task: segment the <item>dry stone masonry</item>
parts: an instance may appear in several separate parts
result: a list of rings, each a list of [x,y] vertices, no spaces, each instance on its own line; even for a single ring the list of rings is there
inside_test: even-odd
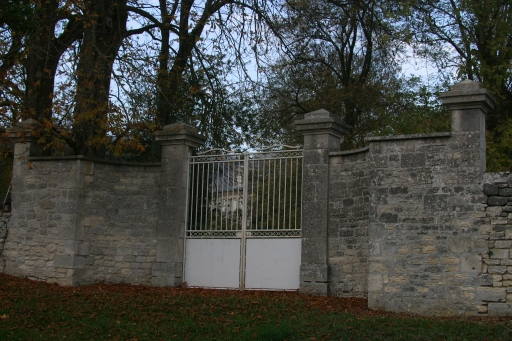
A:
[[[485,160],[485,113],[494,106],[494,98],[476,82],[465,81],[453,86],[450,91],[441,95],[444,104],[451,109],[451,132],[430,134],[367,138],[368,148],[346,152],[336,152],[340,145],[313,145],[317,158],[329,166],[321,170],[316,168],[314,176],[309,176],[305,169],[304,192],[321,189],[328,195],[328,206],[317,196],[308,196],[303,203],[303,241],[300,292],[318,294],[321,287],[324,293],[340,296],[354,296],[367,297],[370,308],[430,315],[512,314],[512,310],[507,301],[508,263],[510,259],[510,244],[505,233],[508,222],[508,187],[506,180],[494,181],[492,187],[484,184]],[[332,115],[324,110],[306,114],[304,119],[295,123],[305,136],[305,154],[313,135],[318,142],[333,136]],[[325,255],[325,264],[320,264],[318,250]],[[308,239],[309,234],[315,237],[314,246]],[[325,209],[329,212],[324,216],[317,213]],[[502,176],[485,174],[485,178]],[[310,163],[305,157],[305,168]],[[319,229],[324,223],[329,227]],[[486,198],[492,188],[492,196]]]
[[[69,157],[42,157],[35,140],[30,135],[30,129],[34,122],[23,123],[11,130],[11,136],[15,140],[12,188],[12,214],[4,249],[0,259],[3,271],[8,274],[67,285],[78,285],[101,281],[164,286],[181,285],[182,269],[183,232],[185,224],[185,203],[187,180],[187,158],[191,148],[199,146],[205,139],[193,128],[182,124],[169,125],[156,136],[162,147],[162,162],[153,164],[137,164],[109,162],[77,156]]]
[[[451,131],[443,133],[367,138],[368,146],[359,150],[339,152],[340,139],[351,129],[335,115],[321,109],[307,114],[295,124],[304,135],[301,266],[300,271],[300,292],[308,294],[366,297],[370,308],[427,315],[512,315],[512,173],[485,174],[485,113],[494,106],[494,98],[476,82],[465,81],[455,85],[440,98],[451,110]],[[44,157],[29,130],[36,122],[26,121],[11,129],[11,137],[15,141],[11,217],[6,229],[0,219],[0,272],[67,285],[77,285],[100,281],[166,286],[182,285],[187,187],[188,158],[192,149],[205,141],[192,127],[182,124],[169,125],[155,137],[162,146],[161,163],[145,164],[115,163],[81,157]]]
[[[512,311],[512,259],[511,255],[512,245],[512,173],[491,174],[485,174],[484,181],[484,194],[486,195],[485,216],[485,233],[488,244],[488,253],[483,254],[483,264],[482,272],[490,276],[491,282],[486,286],[480,287],[480,293],[482,304],[478,309],[482,313],[488,313],[492,315],[510,315]]]
[[[10,220],[10,213],[1,213],[0,216],[0,256],[1,256],[3,252],[8,231],[8,224]],[[3,270],[5,266],[5,261],[0,258],[0,271],[4,271]]]

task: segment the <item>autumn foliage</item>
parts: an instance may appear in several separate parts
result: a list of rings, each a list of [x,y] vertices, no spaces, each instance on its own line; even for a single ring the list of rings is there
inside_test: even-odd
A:
[[[290,292],[242,291],[183,288],[159,288],[118,284],[98,284],[76,287],[64,287],[0,274],[0,339],[5,340],[233,340],[361,340],[383,339],[404,340],[502,340],[509,339],[512,335],[508,319],[488,318],[423,318],[368,310],[366,299],[311,296]]]

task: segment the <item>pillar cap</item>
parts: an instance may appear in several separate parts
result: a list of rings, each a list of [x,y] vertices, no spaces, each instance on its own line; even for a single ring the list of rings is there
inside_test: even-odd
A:
[[[163,145],[186,145],[191,147],[196,148],[200,146],[208,139],[204,136],[199,134],[198,129],[192,126],[182,122],[178,122],[180,123],[176,123],[164,126],[162,131],[155,132],[155,141],[159,142]]]
[[[315,111],[304,114],[304,119],[294,121],[297,130],[302,132],[303,135],[308,135],[329,134],[340,138],[346,135],[350,132],[351,126],[343,122],[340,117],[331,113],[324,109]]]
[[[479,83],[468,79],[458,83],[450,87],[450,91],[441,93],[439,95],[443,104],[451,110],[480,109],[485,113],[493,109],[496,101],[493,95]]]
[[[32,134],[33,130],[40,124],[34,119],[30,118],[20,122],[14,123],[8,131],[8,137],[16,142],[34,142],[38,138]]]

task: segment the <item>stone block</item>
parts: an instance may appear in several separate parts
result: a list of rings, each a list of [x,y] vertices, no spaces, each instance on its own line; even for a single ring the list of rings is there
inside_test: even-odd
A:
[[[498,240],[494,242],[494,246],[495,248],[508,249],[512,248],[512,240]]]
[[[488,306],[486,305],[479,305],[481,306],[477,306],[477,313],[480,314],[487,314],[488,310]]]
[[[397,223],[398,221],[398,214],[393,213],[389,212],[385,212],[381,214],[378,220],[379,222],[384,223]]]
[[[397,187],[393,187],[389,188],[389,194],[392,195],[408,194],[409,192],[409,187],[405,186],[399,186]]]
[[[503,278],[503,275],[497,274],[493,274],[492,276],[491,274],[492,283],[494,284],[500,282],[502,282]]]
[[[492,280],[491,275],[487,274],[488,273],[482,273],[472,278],[470,283],[476,287],[481,286],[492,286]]]
[[[327,240],[324,238],[308,238],[302,237],[302,248],[301,252],[302,258],[302,264],[326,264],[327,256]]]
[[[157,246],[156,262],[169,262],[174,260],[175,251],[177,247],[177,240],[173,239],[159,239]]]
[[[500,275],[507,273],[507,266],[488,266],[488,273],[491,274],[502,274]]]
[[[506,218],[501,217],[497,218],[491,219],[491,225],[507,225],[508,223],[508,219]]]
[[[368,277],[368,292],[371,293],[377,292],[382,290],[384,286],[384,282],[382,274],[369,274]]]
[[[505,288],[487,287],[481,287],[476,289],[476,294],[475,296],[476,300],[484,302],[506,302],[506,299],[507,293]]]
[[[69,255],[74,255],[76,252],[76,241],[72,240],[66,240],[65,243],[65,253]]]
[[[480,256],[476,255],[466,255],[461,257],[461,272],[464,273],[469,273],[478,274],[481,272],[482,268],[482,259]]]
[[[446,211],[447,209],[447,203],[448,195],[435,195],[431,194],[429,195],[425,195],[424,198],[423,205],[425,210],[429,212],[433,212]]]
[[[493,259],[509,259],[510,257],[510,250],[506,249],[503,249],[493,248],[491,249],[490,250],[490,258]]]
[[[499,191],[499,196],[508,197],[512,197],[512,188],[500,188]]]
[[[488,198],[487,203],[490,206],[503,206],[507,205],[508,201],[508,198],[504,197],[494,196],[492,196]]]
[[[408,168],[425,167],[426,159],[426,155],[423,153],[405,153],[401,155],[401,167],[404,168]]]
[[[464,252],[470,251],[472,245],[472,241],[471,239],[464,236],[455,236],[451,237],[448,237],[448,240],[449,250],[454,253],[458,254]]]
[[[488,306],[488,315],[493,316],[511,316],[512,314],[512,303],[489,303]]]
[[[310,295],[327,296],[329,295],[330,284],[329,283],[317,282],[305,282],[301,281],[300,284],[299,292],[302,294]]]
[[[512,228],[508,227],[507,227],[504,232],[504,238],[507,239],[512,239]]]
[[[326,264],[313,264],[315,263],[306,264],[302,263],[300,267],[300,279],[301,283],[304,282],[325,282],[325,283],[329,281],[329,266]]]
[[[170,278],[172,277],[162,276],[164,277],[152,277],[151,282],[152,286],[161,287],[173,287],[174,285],[174,277]]]
[[[329,151],[324,149],[314,149],[310,150],[304,150],[303,155],[304,164],[328,164],[329,162]]]
[[[54,259],[54,266],[57,268],[61,267],[62,268],[76,269],[80,269],[84,267],[84,257],[77,256],[71,255],[65,255],[59,254],[61,255],[56,255]]]
[[[499,187],[495,185],[491,184],[484,184],[483,190],[484,188],[484,194],[488,195],[489,196],[494,196],[499,195]]]
[[[500,265],[502,264],[502,260],[498,259],[492,259],[488,258],[484,260],[484,263],[488,265]]]

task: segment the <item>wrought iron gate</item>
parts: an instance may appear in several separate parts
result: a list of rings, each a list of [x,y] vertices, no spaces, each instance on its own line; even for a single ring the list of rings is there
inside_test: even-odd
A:
[[[301,247],[301,195],[302,173],[302,150],[286,146],[275,146],[255,153],[234,154],[223,150],[212,150],[190,158],[187,224],[185,238],[185,255],[184,278],[188,286],[251,289],[298,289]]]

